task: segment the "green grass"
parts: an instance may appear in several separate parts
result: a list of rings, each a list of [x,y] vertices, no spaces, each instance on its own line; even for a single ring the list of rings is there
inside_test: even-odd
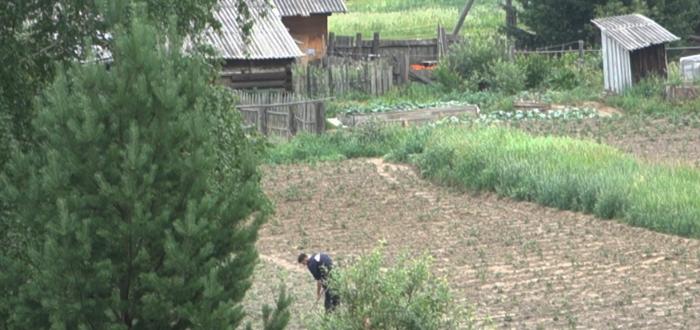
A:
[[[336,131],[321,135],[300,134],[288,143],[281,143],[268,150],[267,162],[279,164],[303,162],[333,161],[361,157],[379,157],[401,148],[415,136],[419,134],[417,129],[409,130],[397,128],[385,128],[374,125],[368,125],[361,129]]]
[[[629,224],[671,234],[700,238],[700,170],[691,167],[649,164],[611,147],[593,142],[560,137],[535,137],[513,129],[475,125],[471,126],[448,126],[405,129],[395,128],[383,129],[376,127],[328,134],[321,136],[305,136],[288,144],[278,146],[270,151],[269,160],[276,163],[380,156],[385,155],[392,160],[415,163],[424,176],[441,184],[474,191],[491,191],[506,197],[535,202],[546,206],[589,213],[605,219],[614,218]]]
[[[605,102],[610,105],[622,109],[627,113],[632,114],[656,114],[679,113],[687,113],[698,112],[700,109],[700,99],[682,102],[672,102],[665,99],[665,80],[652,77],[638,83],[634,86],[624,91],[623,94],[607,97]]]
[[[371,38],[374,32],[379,32],[383,39],[412,39],[435,38],[437,25],[445,26],[450,33],[456,23],[464,2],[451,0],[429,0],[425,1],[407,0],[373,1],[348,1],[348,13],[332,15],[329,20],[329,29],[337,35],[343,35],[354,36],[358,33],[362,33],[365,38]],[[462,34],[468,37],[473,37],[490,33],[495,33],[504,22],[504,13],[495,6],[494,1],[491,0],[485,3],[477,3],[469,15],[463,27]]]
[[[350,11],[355,12],[383,12],[407,10],[422,8],[438,7],[455,8],[461,8],[465,5],[465,0],[348,0],[347,5]],[[487,0],[486,2],[491,4],[496,2],[493,0]]]

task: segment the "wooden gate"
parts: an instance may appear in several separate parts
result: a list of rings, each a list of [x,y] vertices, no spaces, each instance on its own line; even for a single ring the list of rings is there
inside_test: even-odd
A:
[[[289,92],[269,91],[253,92],[233,91],[239,99],[239,104],[237,108],[242,114],[244,124],[247,128],[256,130],[262,134],[272,137],[289,138],[299,133],[305,132],[319,134],[325,130],[325,100],[321,99],[317,100],[304,99],[297,95]]]

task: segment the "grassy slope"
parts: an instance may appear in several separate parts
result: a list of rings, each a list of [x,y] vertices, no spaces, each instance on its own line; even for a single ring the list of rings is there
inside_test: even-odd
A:
[[[435,38],[438,23],[450,29],[454,27],[465,1],[451,0],[347,0],[348,14],[338,14],[331,16],[329,24],[330,30],[339,35],[355,35],[360,32],[365,36],[370,36],[375,32],[379,32],[383,38],[392,39],[406,39]],[[497,31],[504,21],[504,13],[496,6],[497,0],[477,1],[464,26],[462,34],[468,36],[475,36],[486,33],[492,33]]]

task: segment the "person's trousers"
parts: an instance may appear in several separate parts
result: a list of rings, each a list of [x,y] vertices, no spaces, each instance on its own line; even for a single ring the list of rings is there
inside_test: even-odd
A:
[[[329,312],[334,310],[336,306],[340,303],[339,297],[331,290],[326,287],[324,287],[325,295],[324,305],[326,312]]]

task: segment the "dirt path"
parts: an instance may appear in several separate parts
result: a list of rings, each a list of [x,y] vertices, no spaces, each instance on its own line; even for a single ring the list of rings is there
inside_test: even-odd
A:
[[[267,280],[274,271],[282,271],[284,280],[295,285],[292,294],[299,299],[294,308],[301,310],[312,309],[313,282],[292,262],[299,252],[329,251],[341,266],[348,258],[366,253],[383,241],[390,257],[405,252],[418,256],[427,251],[435,259],[435,271],[448,279],[462,306],[472,305],[482,323],[489,317],[498,328],[632,328],[637,329],[700,328],[700,245],[698,241],[665,235],[583,215],[485,195],[464,194],[436,186],[419,178],[411,167],[385,163],[381,158],[312,165],[271,166],[265,169],[264,188],[276,206],[276,216],[262,229],[259,246],[267,270],[263,279]],[[292,328],[304,328],[299,319],[293,319]],[[261,292],[273,292],[256,283]]]

